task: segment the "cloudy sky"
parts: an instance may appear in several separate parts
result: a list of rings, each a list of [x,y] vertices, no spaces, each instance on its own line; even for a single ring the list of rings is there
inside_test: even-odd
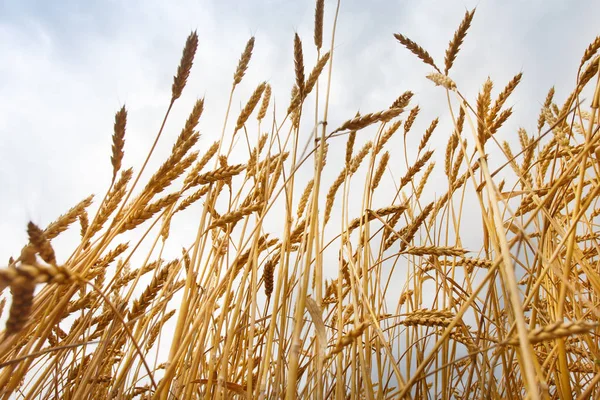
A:
[[[251,65],[232,106],[235,114],[259,82],[265,80],[272,85],[277,103],[286,105],[293,80],[292,42],[295,31],[303,38],[306,65],[313,66],[316,55],[312,40],[314,2],[293,0],[219,1],[187,0],[172,2],[155,0],[91,1],[0,0],[0,265],[19,250],[26,240],[25,227],[28,219],[44,226],[92,192],[101,197],[111,181],[110,150],[114,113],[125,103],[129,111],[124,165],[138,166],[151,145],[169,100],[171,84],[188,32],[197,29],[200,42],[193,73],[165,131],[163,150],[169,150],[196,98],[206,97],[206,108],[200,124],[202,146],[209,146],[220,134],[233,73],[248,38],[257,36]],[[364,113],[387,108],[396,97],[407,89],[417,93],[412,103],[421,105],[423,126],[439,114],[443,123],[449,122],[441,91],[423,77],[431,71],[397,42],[392,33],[402,33],[424,46],[441,65],[445,48],[467,9],[477,8],[473,24],[451,75],[471,100],[488,74],[500,88],[519,71],[524,73],[522,83],[509,102],[515,109],[512,125],[534,129],[538,111],[550,86],[556,85],[558,99],[564,99],[573,83],[582,52],[598,33],[599,1],[520,0],[442,1],[342,0],[337,31],[331,98],[330,126],[352,117],[359,110]],[[326,0],[326,38],[327,44],[336,2]],[[435,139],[446,144],[448,131],[440,130]],[[331,144],[343,148],[343,140]],[[499,135],[511,136],[510,128]]]

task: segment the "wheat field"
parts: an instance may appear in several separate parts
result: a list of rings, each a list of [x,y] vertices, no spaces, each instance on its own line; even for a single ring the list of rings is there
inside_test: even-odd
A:
[[[347,115],[339,126],[330,125],[330,94],[336,45],[337,4],[331,24],[324,22],[324,0],[316,0],[313,37],[293,36],[294,85],[288,98],[275,101],[270,83],[245,81],[256,44],[254,36],[247,41],[233,74],[219,140],[212,143],[200,140],[199,126],[206,103],[197,98],[174,144],[163,141],[165,125],[187,85],[197,52],[202,51],[196,31],[189,34],[173,78],[170,101],[143,163],[127,167],[127,106],[115,112],[111,149],[106,149],[112,171],[105,194],[86,197],[45,227],[33,221],[23,227],[29,239],[0,270],[0,312],[6,322],[0,343],[0,398],[121,399],[305,399],[467,399],[478,398],[577,399],[600,398],[600,271],[599,197],[600,193],[600,36],[594,39],[574,62],[573,92],[560,99],[550,87],[538,115],[530,115],[535,130],[517,129],[519,148],[497,138],[514,111],[509,100],[525,76],[520,72],[507,82],[483,81],[476,97],[470,99],[453,79],[453,68],[477,11],[467,10],[454,32],[448,32],[446,53],[433,55],[402,32],[389,32],[397,52],[422,60],[422,79],[437,87],[450,127],[440,126],[439,119],[425,120],[411,90],[398,95],[388,108]],[[183,221],[193,232],[177,258],[164,258],[171,231]],[[68,230],[80,233],[69,254],[56,253],[51,242]],[[162,148],[172,149],[156,170],[149,170]],[[418,137],[418,151],[407,151],[406,137]],[[256,88],[244,99],[237,94],[244,83]],[[315,65],[306,65],[304,54],[317,52]]]

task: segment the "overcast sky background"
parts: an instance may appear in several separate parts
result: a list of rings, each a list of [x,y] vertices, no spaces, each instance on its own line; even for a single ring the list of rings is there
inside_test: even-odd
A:
[[[199,126],[202,137],[199,148],[207,148],[220,134],[233,73],[246,42],[254,34],[257,42],[248,72],[234,99],[231,119],[235,117],[260,80],[268,80],[281,110],[286,107],[294,79],[292,49],[294,31],[303,39],[307,75],[314,64],[316,55],[313,43],[314,1],[286,0],[240,1],[62,1],[0,0],[0,256],[1,265],[26,242],[25,226],[30,219],[43,227],[92,192],[101,199],[111,180],[110,149],[114,113],[125,103],[129,111],[124,166],[139,167],[152,142],[168,104],[172,82],[186,37],[191,30],[198,30],[199,46],[190,80],[167,125],[162,146],[149,171],[166,157],[196,98],[206,96],[206,107]],[[494,80],[496,93],[518,72],[524,72],[522,83],[507,103],[514,106],[514,115],[508,128],[498,134],[500,139],[513,136],[517,126],[524,126],[534,133],[539,109],[550,86],[556,85],[557,97],[561,102],[572,88],[582,52],[598,33],[599,1],[515,1],[342,1],[337,30],[330,108],[330,128],[355,115],[357,109],[364,113],[385,109],[406,89],[416,93],[412,103],[422,108],[414,147],[431,119],[440,115],[442,127],[449,123],[444,94],[423,77],[432,71],[394,40],[393,33],[401,32],[427,49],[441,66],[445,50],[466,9],[477,7],[474,21],[450,76],[473,103],[478,89],[488,75]],[[441,160],[450,129],[437,128],[433,144]],[[325,47],[329,44],[335,1],[326,0]],[[331,142],[339,155],[346,140]],[[190,244],[191,236],[180,244]],[[340,172],[335,166],[331,177]],[[69,253],[58,254],[59,261]]]

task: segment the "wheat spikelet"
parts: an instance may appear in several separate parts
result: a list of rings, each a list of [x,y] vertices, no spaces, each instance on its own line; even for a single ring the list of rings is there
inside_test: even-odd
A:
[[[90,378],[89,382],[93,384],[106,384],[112,381],[112,376],[110,375],[100,375],[92,378]]]
[[[325,224],[329,219],[337,191],[341,185],[343,183],[347,173],[346,167],[338,176],[330,188],[327,195],[326,200],[326,205],[325,209],[324,218]]]
[[[592,232],[594,233],[590,233],[583,235],[576,235],[575,240],[578,242],[586,241],[591,240],[596,240],[600,239],[600,233],[598,233]],[[596,212],[592,213],[595,214],[596,214]]]
[[[123,271],[123,274],[116,279],[112,287],[112,292],[117,292],[123,287],[138,277],[143,275],[154,270],[162,265],[163,261],[161,258],[146,265],[142,268],[127,272]]]
[[[47,337],[49,345],[52,347],[54,347],[58,346],[58,340],[52,332],[50,332]]]
[[[526,151],[529,146],[529,136],[527,135],[527,131],[523,128],[519,128],[517,132],[519,135],[519,143],[521,146],[521,150]]]
[[[275,165],[282,164],[286,161],[289,156],[289,152],[286,152],[282,153],[273,155],[267,159],[262,161],[258,163],[256,169],[260,171],[271,168]]]
[[[435,162],[431,162],[428,166],[423,175],[418,185],[415,190],[415,196],[417,199],[420,198],[428,179],[435,165]]]
[[[326,360],[331,358],[337,354],[344,350],[345,347],[351,344],[359,337],[360,337],[369,326],[369,323],[363,322],[358,325],[358,327],[349,332],[347,335],[341,337],[341,339],[337,342],[335,346],[331,351],[325,358]]]
[[[153,346],[161,330],[166,322],[175,314],[176,310],[172,310],[164,315],[150,330],[148,334],[148,338],[145,347],[145,351],[148,352]]]
[[[590,62],[585,70],[580,74],[577,88],[571,93],[565,102],[561,111],[558,115],[563,115],[567,113],[573,102],[578,93],[583,89],[592,78],[596,76],[598,69],[598,64],[600,60],[600,55],[593,58]],[[594,99],[591,106],[597,106]]]
[[[447,76],[440,73],[439,73],[434,72],[427,75],[426,78],[432,81],[437,86],[441,86],[447,89],[448,90],[455,90],[457,87],[455,83],[452,79]]]
[[[290,234],[290,239],[289,239],[291,244],[299,243],[300,242],[302,238],[302,234],[303,234],[306,228],[306,220],[304,219],[297,223],[297,224]]]
[[[290,114],[293,128],[297,126],[299,118],[299,112],[298,107],[301,105],[302,97],[299,92],[297,85],[294,85],[291,90],[291,96],[290,94],[291,101],[287,111],[289,115]]]
[[[221,218],[221,214],[218,212],[217,211],[212,204],[208,204],[207,207],[207,209],[213,219],[219,219]]]
[[[356,131],[352,131],[349,135],[346,143],[345,160],[345,168],[348,169],[351,161],[356,135]],[[361,114],[357,113],[357,117]]]
[[[390,206],[374,210],[366,210],[365,215],[361,218],[357,218],[351,221],[348,227],[348,231],[352,231],[360,226],[377,218],[381,218],[392,214],[396,215],[400,214],[406,210],[406,206]]]
[[[362,129],[374,123],[379,122],[386,122],[396,117],[405,110],[398,108],[393,108],[375,113],[371,113],[361,116],[355,118],[347,121],[334,131],[331,133],[335,133],[346,130],[350,130],[350,131]]]
[[[530,343],[534,344],[554,339],[577,335],[585,334],[597,326],[597,323],[592,323],[585,321],[556,321],[554,323],[534,329],[533,331],[529,332],[528,336]],[[513,345],[519,345],[520,341],[516,336],[507,341],[508,344]]]
[[[218,161],[221,168],[225,168],[228,167],[227,158],[227,156],[225,155],[219,155],[218,157]],[[224,184],[230,187],[230,189],[232,185],[232,181],[231,177],[220,182],[219,184]]]
[[[94,263],[92,268],[89,275],[96,275],[104,272],[110,263],[111,263],[119,256],[128,249],[129,246],[128,243],[121,243],[114,248],[116,249],[111,250],[103,257],[99,259]]]
[[[465,117],[465,110],[462,106],[459,111],[459,115],[457,119],[456,124],[455,134],[460,135],[458,134],[462,133]]]
[[[170,271],[178,262],[178,260],[174,260],[165,265],[153,278],[140,297],[141,298],[135,300],[128,315],[128,320],[133,320],[140,316],[150,304],[167,281]]]
[[[84,238],[88,230],[89,226],[89,220],[87,212],[84,210],[80,216],[78,217],[80,224],[81,229],[80,230],[80,234],[82,238]]]
[[[453,313],[448,311],[434,310],[417,310],[410,314],[402,321],[400,323],[406,326],[413,326],[417,325],[426,326],[440,326],[445,327],[449,325],[454,317]]]
[[[187,82],[193,63],[198,44],[198,37],[196,31],[194,31],[188,36],[178,68],[177,73],[174,77],[172,88],[171,104],[172,103],[179,98]]]
[[[354,322],[349,319],[355,314],[354,305],[352,304],[348,304],[344,309],[343,315],[342,322],[344,325]]]
[[[136,209],[129,213],[128,217],[124,222],[119,232],[122,233],[133,229],[147,220],[163,209],[173,204],[179,197],[179,193],[172,193],[140,209]]]
[[[548,93],[544,102],[542,109],[538,118],[538,122],[537,127],[538,131],[542,131],[541,130],[544,125],[545,121],[545,115],[543,111],[548,108],[549,108],[554,96],[555,90],[552,86]]]
[[[199,134],[195,133],[190,137],[190,139],[182,143],[179,147],[175,149],[167,159],[152,176],[144,188],[143,193],[150,197],[161,192],[171,184],[173,180],[177,179],[195,160],[198,156],[198,152],[194,152],[184,158],[183,157],[199,138]]]
[[[423,246],[419,247],[410,247],[406,249],[403,253],[411,255],[419,256],[430,255],[439,257],[448,256],[450,257],[455,256],[462,256],[469,251],[468,250],[453,247],[435,246]]]
[[[452,158],[455,150],[458,145],[459,141],[457,134],[454,133],[450,135],[446,148],[445,155],[445,172],[448,178],[450,178],[452,169]]]
[[[316,0],[315,12],[314,35],[314,42],[317,49],[321,49],[323,40],[323,30],[324,8],[324,0]]]
[[[114,312],[110,309],[105,311],[97,317],[95,317],[91,320],[87,326],[88,327],[96,326],[96,328],[90,336],[90,340],[93,340],[99,337],[101,337],[104,332],[106,327],[114,320]],[[84,323],[84,319],[80,320],[75,320],[71,329],[71,331],[75,331],[80,324]],[[125,305],[123,303],[120,307],[123,309]]]
[[[411,224],[404,228],[400,234],[392,233],[393,236],[386,240],[385,244],[384,249],[388,249],[396,240],[401,239],[400,252],[403,252],[408,247],[408,243],[412,240],[415,234],[424,221],[434,208],[434,203],[429,203]]]
[[[410,130],[420,110],[419,106],[418,105],[411,109],[411,110],[408,117],[405,122],[404,127],[404,135],[406,135]]]
[[[456,179],[451,188],[437,201],[432,214],[432,218],[436,216],[438,211],[444,206],[449,199],[452,194],[458,189],[462,187],[471,173],[468,169],[460,178]],[[474,172],[478,170],[480,166],[480,163],[475,163],[472,167],[472,171]]]
[[[257,116],[257,120],[261,121],[265,116],[268,108],[271,96],[271,92],[272,90],[270,85],[266,84],[260,109]],[[267,136],[263,136],[266,140]],[[261,139],[262,141],[262,136]]]
[[[25,277],[20,277],[13,281],[11,286],[12,302],[9,312],[9,316],[6,322],[5,337],[17,333],[23,329],[29,318],[29,317],[33,303],[33,296],[36,283]]]
[[[204,109],[204,98],[200,99],[197,99],[191,112],[187,119],[185,124],[172,149],[172,153],[174,153],[189,140],[191,139],[194,134],[194,129],[198,124],[200,118]],[[191,147],[189,144],[186,146]]]
[[[488,127],[486,123],[491,101],[491,92],[493,84],[488,76],[482,90],[479,94],[477,100],[477,107],[478,127],[477,125],[478,133],[478,139],[482,146],[483,146],[486,141],[488,137],[488,133],[485,131]]]
[[[296,129],[299,127],[301,115],[299,106],[300,106],[302,99],[301,93],[300,93],[297,85],[293,85],[291,92],[291,103],[288,109],[288,113],[291,118],[292,127]]]
[[[455,330],[450,333],[449,337],[450,339],[462,344],[465,345],[470,353],[478,352],[479,348],[475,343],[471,337],[470,338],[469,332],[464,325],[463,325],[461,330]],[[440,336],[444,332],[439,332]]]
[[[465,15],[459,27],[455,32],[453,37],[449,44],[448,48],[445,55],[445,67],[444,74],[447,75],[452,66],[454,62],[469,28],[473,18],[475,10],[470,11],[472,12],[466,11]]]
[[[297,213],[296,213],[298,218],[302,218],[301,217],[305,210],[314,184],[314,179],[311,179],[307,184],[303,192],[298,205]]]
[[[69,315],[75,312],[91,308],[93,304],[98,298],[98,294],[94,292],[91,292],[75,301],[70,301],[68,307],[66,314]],[[55,329],[60,327],[56,326]]]
[[[494,122],[489,128],[489,133],[487,137],[489,138],[489,137],[497,132],[497,131],[512,114],[512,107],[501,112],[497,119]]]
[[[389,152],[386,151],[382,156],[376,170],[373,178],[371,190],[375,190],[378,186],[384,173],[386,168],[389,161],[389,156],[390,158]]]
[[[426,146],[433,132],[436,128],[439,122],[439,118],[435,118],[431,123],[422,138],[419,145],[418,152],[421,152]]]
[[[433,154],[433,151],[427,151],[423,156],[416,161],[414,165],[411,166],[403,177],[401,178],[400,183],[398,190],[400,190],[406,185],[407,185],[429,160]]]
[[[90,354],[85,356],[82,360],[71,369],[67,377],[67,383],[69,383],[77,379],[85,369],[89,363],[92,357],[92,354]]]
[[[253,203],[255,203],[262,202],[265,198],[264,186],[261,182],[261,184],[256,185],[253,189],[247,196],[242,203],[241,202],[240,208],[244,208],[249,206]]]
[[[347,168],[344,168],[339,175],[330,188],[327,195],[326,199],[326,203],[324,215],[324,223],[326,224],[330,217],[336,193],[339,188],[344,181],[347,175],[351,175],[355,173],[372,146],[372,142],[367,142],[359,152],[350,162]]]
[[[468,273],[472,273],[475,267],[481,268],[488,269],[492,267],[492,262],[488,260],[484,259],[474,258],[468,258],[464,257],[457,260],[457,264],[462,264],[465,268]]]
[[[196,151],[191,153],[186,157],[184,158],[170,169],[166,171],[165,175],[157,180],[154,186],[149,186],[153,195],[161,192],[171,184],[175,180],[181,176],[198,158],[199,153],[200,152]],[[197,134],[192,137],[196,140]],[[150,185],[153,183],[150,181]]]
[[[305,98],[310,94],[329,59],[331,54],[328,52],[320,57],[315,66],[309,75],[307,80],[304,86],[304,90],[302,93],[303,98]]]
[[[520,169],[522,175],[526,182],[533,186],[533,180],[531,176],[530,168],[532,164],[535,150],[534,146],[529,146],[533,141],[533,139],[530,140],[525,129],[519,128],[518,132],[521,143],[522,149],[524,153],[523,163]],[[521,182],[524,189],[526,187],[525,182]]]
[[[254,110],[260,99],[266,87],[266,82],[262,82],[258,86],[253,93],[245,106],[242,110],[239,116],[237,121],[235,130],[236,132],[243,127],[246,122]]]
[[[295,33],[294,38],[294,63],[295,69],[296,85],[298,89],[298,93],[301,97],[303,96],[305,79],[302,45],[301,39],[297,33]]]
[[[56,265],[56,259],[54,250],[49,242],[46,238],[44,232],[36,225],[30,221],[27,227],[27,231],[30,243],[31,243],[36,251],[42,259],[47,263],[52,265]]]
[[[264,205],[263,203],[257,203],[226,214],[212,222],[210,226],[206,229],[209,230],[213,229],[217,227],[222,228],[226,228],[227,224],[235,224],[244,217],[249,215],[262,209]]]
[[[273,169],[266,170],[265,173],[268,173],[267,177],[270,181],[267,186],[264,194],[265,198],[269,198],[275,190],[277,183],[281,177],[285,160],[288,156],[284,153],[277,163],[275,164],[275,168]]]
[[[218,292],[217,298],[220,298],[225,292],[227,288],[228,280],[236,277],[247,262],[253,249],[249,249],[244,252],[238,255],[234,261],[232,266],[225,275],[221,281],[220,285],[216,288],[217,294]],[[278,239],[273,239],[268,241],[266,240],[268,235],[264,235],[259,238],[258,243],[258,254],[259,254],[268,248],[278,243]],[[233,277],[229,276],[233,274]]]
[[[98,287],[102,287],[104,284],[106,276],[106,269],[98,269],[93,267],[89,269],[85,275],[85,278],[88,280],[94,279],[94,284]],[[117,271],[119,270],[121,262],[117,266]]]
[[[174,213],[185,210],[188,207],[194,203],[198,200],[203,196],[208,193],[209,189],[209,186],[203,186],[203,187],[193,193],[187,197],[183,200],[181,202],[178,206],[174,211]]]
[[[596,53],[600,47],[600,36],[598,36],[593,40],[595,41],[591,42],[584,52],[584,53],[580,62],[579,70],[581,71],[581,70],[585,63],[589,61]]]
[[[540,158],[547,156],[550,152],[550,151],[554,150],[554,146],[563,147],[569,147],[569,143],[567,137],[568,133],[564,125],[559,122],[558,118],[554,116],[550,108],[546,108],[542,110],[545,120],[552,128],[554,135],[552,139],[540,153]]]
[[[330,53],[328,52],[321,57],[311,72],[304,86],[304,91],[299,91],[297,84],[292,88],[291,97],[291,102],[287,112],[292,115],[293,125],[297,127],[299,115],[298,108],[300,105],[312,90],[316,84],[324,68],[330,57]]]
[[[108,194],[106,199],[101,206],[96,216],[87,230],[86,234],[87,234],[89,238],[93,237],[103,226],[110,216],[117,208],[126,193],[126,187],[133,174],[133,170],[130,168],[122,172],[119,179]]]
[[[251,58],[254,45],[255,41],[255,37],[254,36],[249,39],[243,52],[238,63],[234,76],[233,86],[238,85],[241,81],[248,67]]]
[[[331,281],[331,283],[325,280],[325,284],[326,288],[324,298],[327,299],[327,298],[332,299],[336,297],[337,291],[338,280],[336,279]],[[333,300],[334,303],[337,300]]]
[[[9,317],[6,323],[5,335],[8,336],[19,332],[27,322],[32,308],[34,291],[37,283],[64,283],[71,282],[76,277],[63,267],[52,266],[48,267],[37,265],[33,265],[21,264],[19,268],[9,268],[0,270],[0,289],[9,286],[13,297],[9,313]]]
[[[511,160],[515,158],[512,150],[509,143],[507,141],[503,141],[502,146],[502,148],[506,155],[507,159]],[[512,166],[512,163],[511,164]]]
[[[519,73],[512,78],[503,90],[498,96],[491,109],[487,118],[487,124],[488,126],[492,125],[492,122],[495,121],[499,113],[505,102],[512,93],[518,84],[519,84],[522,77],[522,73]]]
[[[410,91],[406,91],[395,100],[390,107],[391,108],[401,108],[403,109],[407,107],[410,101],[414,94],[414,93]]]
[[[60,284],[73,281],[79,278],[78,276],[68,271],[65,267],[52,265],[47,267],[39,264],[36,265],[22,264],[17,268],[12,268],[0,269],[0,287],[13,286],[22,284],[26,281],[34,284],[43,283],[56,283]]]
[[[124,140],[127,116],[127,112],[124,105],[115,115],[114,130],[112,138],[113,139],[112,150],[111,163],[113,167],[113,174],[112,181],[114,182],[117,174],[121,167],[122,160],[124,155]]]
[[[364,159],[369,152],[372,147],[372,142],[370,141],[366,143],[365,144],[357,154],[351,161],[348,170],[349,174],[354,174],[358,169]]]
[[[219,168],[201,175],[196,176],[192,181],[191,186],[211,184],[212,183],[227,179],[237,175],[246,168],[241,164],[237,165],[231,165],[223,168]]]
[[[413,297],[414,291],[412,290],[405,290],[400,296],[398,302],[398,307],[400,307],[406,303],[409,299]]]
[[[274,289],[274,271],[277,260],[270,258],[265,264],[263,274],[264,288],[265,294],[269,299]]]
[[[190,171],[186,177],[184,181],[184,187],[188,187],[195,186],[201,183],[194,183],[199,173],[216,153],[219,147],[219,142],[217,141],[212,144],[210,148],[206,151],[202,157],[194,166]]]
[[[403,210],[392,215],[392,217],[387,221],[386,222],[387,226],[385,228],[382,241],[385,243],[390,234],[392,234],[394,228],[400,219],[403,214],[404,211],[408,211],[410,216],[410,210],[408,206],[406,205],[409,204],[405,202],[403,206]]]
[[[256,167],[259,156],[262,151],[262,148],[266,142],[268,134],[263,134],[260,138],[257,146],[252,149],[247,165],[247,174],[250,176],[254,176],[256,172],[259,172]]]
[[[433,67],[436,71],[441,72],[434,62],[432,58],[427,51],[411,40],[401,34],[394,34],[394,37],[404,46],[410,51],[414,54],[425,63]]]
[[[402,124],[402,121],[396,121],[383,133],[377,142],[377,143],[374,149],[373,154],[376,155],[381,151],[383,147],[389,140],[392,136],[399,128]]]
[[[258,146],[258,150],[259,154],[263,151],[268,139],[269,135],[268,133],[264,133],[259,139]]]
[[[83,200],[75,206],[62,215],[55,221],[48,225],[44,231],[44,235],[47,240],[51,240],[67,229],[85,210],[92,202],[93,194]]]
[[[457,157],[455,161],[450,172],[449,180],[452,184],[456,179],[461,165],[464,158],[464,153],[463,148],[467,147],[466,146],[466,141],[467,140],[463,141],[463,145],[460,149]]]

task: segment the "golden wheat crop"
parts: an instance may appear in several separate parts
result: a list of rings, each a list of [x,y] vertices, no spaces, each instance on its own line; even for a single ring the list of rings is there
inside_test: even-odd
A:
[[[206,102],[198,98],[169,155],[152,174],[147,171],[166,124],[161,125],[142,166],[126,169],[128,112],[124,105],[115,115],[110,158],[112,171],[104,197],[87,197],[43,229],[31,221],[26,227],[29,241],[0,271],[1,309],[7,321],[0,344],[0,397],[85,399],[295,398],[376,399],[409,398],[461,399],[474,398],[584,399],[600,397],[600,310],[600,235],[595,231],[600,213],[600,55],[600,36],[591,43],[577,61],[574,90],[562,100],[549,90],[539,115],[532,118],[536,131],[518,130],[519,150],[496,138],[512,113],[507,101],[524,77],[519,72],[495,94],[492,79],[484,81],[476,98],[467,99],[451,72],[476,13],[468,10],[451,38],[439,68],[434,56],[402,33],[394,33],[393,50],[411,52],[426,64],[422,75],[436,85],[453,123],[445,133],[438,119],[422,121],[410,90],[399,94],[388,109],[338,117],[343,121],[338,127],[328,125],[330,84],[334,62],[336,10],[329,49],[323,41],[325,1],[316,0],[313,49],[297,33],[290,39],[294,68],[294,86],[289,104],[275,109],[271,86],[265,82],[244,82],[257,41],[250,37],[235,69],[220,139],[211,145],[202,142],[197,130]],[[185,90],[199,44],[197,33],[189,34],[174,79],[165,121]],[[173,221],[186,220],[195,230],[176,259],[162,259]],[[73,244],[71,254],[56,254],[51,242],[67,229],[79,229],[81,242]],[[406,137],[423,131],[413,153],[390,145],[393,135]],[[238,99],[236,88],[245,85],[255,88],[248,99]],[[435,198],[424,192],[436,173]],[[308,50],[317,53],[315,66],[305,64]],[[234,99],[244,104],[237,116],[230,110]],[[443,168],[435,168],[435,152],[444,157]],[[313,111],[305,103],[313,97],[318,100]],[[193,209],[200,218],[183,216]]]

